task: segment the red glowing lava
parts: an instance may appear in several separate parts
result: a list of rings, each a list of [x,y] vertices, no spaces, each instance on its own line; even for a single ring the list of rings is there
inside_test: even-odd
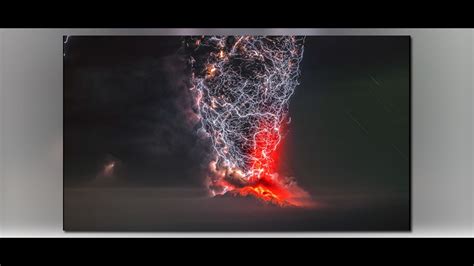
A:
[[[250,195],[260,200],[281,206],[303,206],[303,203],[298,201],[296,198],[303,195],[296,195],[278,179],[272,179],[270,175],[266,175],[262,177],[255,182],[235,190],[235,193],[237,193],[241,196],[246,196]]]

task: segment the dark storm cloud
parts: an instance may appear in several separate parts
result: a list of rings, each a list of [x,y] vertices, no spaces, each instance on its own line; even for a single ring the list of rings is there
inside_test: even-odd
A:
[[[71,164],[66,163],[66,171],[70,170],[78,178],[77,170],[85,175],[96,170],[105,154],[113,155],[122,161],[128,172],[126,176],[131,181],[141,181],[155,183],[169,183],[186,185],[199,183],[198,178],[190,178],[192,172],[199,171],[200,165],[199,159],[205,151],[196,137],[195,126],[191,118],[192,110],[191,99],[186,82],[188,78],[185,61],[178,52],[179,42],[174,41],[175,49],[169,49],[161,54],[153,56],[144,56],[138,55],[118,61],[114,57],[114,52],[93,50],[94,57],[91,62],[84,62],[86,49],[80,49],[82,61],[74,62],[75,56],[73,49],[69,49],[70,59],[66,58],[65,115],[66,124],[65,131],[65,154],[70,158],[76,157],[83,165],[84,171],[79,171],[81,163]],[[116,57],[122,53],[129,54],[123,51],[117,51]],[[134,50],[129,47],[123,50]]]

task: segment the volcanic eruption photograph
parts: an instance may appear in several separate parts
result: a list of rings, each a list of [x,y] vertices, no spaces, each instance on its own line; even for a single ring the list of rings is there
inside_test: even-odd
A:
[[[218,35],[174,36],[75,36],[63,36],[63,106],[64,112],[63,173],[63,227],[64,231],[193,232],[344,232],[411,231],[411,153],[410,140],[411,110],[410,36],[308,36]]]

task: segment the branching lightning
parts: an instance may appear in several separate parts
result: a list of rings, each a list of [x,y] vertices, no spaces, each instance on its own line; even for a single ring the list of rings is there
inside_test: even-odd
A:
[[[283,206],[291,205],[296,206],[303,205],[296,198],[307,197],[307,194],[292,181],[277,174],[278,148],[284,136],[286,126],[291,121],[288,114],[290,98],[298,84],[300,72],[299,66],[303,56],[304,38],[289,36],[274,36],[270,37],[258,36],[201,36],[185,38],[185,48],[190,54],[189,60],[192,68],[192,90],[195,97],[196,109],[201,122],[201,129],[210,138],[215,158],[210,164],[210,172],[208,187],[213,195],[221,195],[229,192],[244,196],[251,195],[263,200]]]

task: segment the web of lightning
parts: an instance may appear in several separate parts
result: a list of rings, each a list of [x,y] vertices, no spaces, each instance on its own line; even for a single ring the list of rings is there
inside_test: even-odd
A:
[[[298,84],[300,72],[299,66],[303,57],[304,37],[286,36],[199,36],[185,39],[185,47],[190,53],[189,61],[192,69],[192,87],[197,113],[201,122],[201,129],[211,140],[214,158],[209,165],[208,187],[213,196],[228,193],[243,196],[251,195],[261,200],[283,206],[301,206],[308,194],[296,185],[294,179],[276,174],[280,145],[284,136],[286,127],[291,120],[288,114],[290,98]]]

